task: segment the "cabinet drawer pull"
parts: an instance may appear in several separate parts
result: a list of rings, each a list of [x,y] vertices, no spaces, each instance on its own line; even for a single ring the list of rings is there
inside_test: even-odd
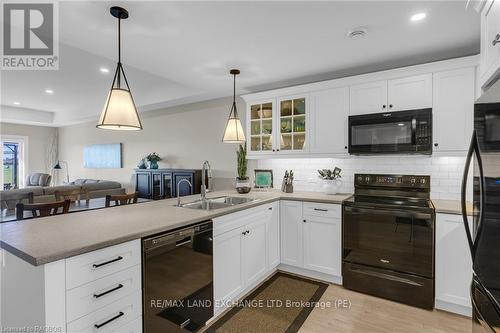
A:
[[[108,294],[115,291],[120,289],[124,287],[122,284],[119,284],[118,286],[108,290],[99,294],[93,294],[94,298],[99,298]]]
[[[306,223],[306,220],[304,218],[303,222]]]
[[[117,315],[100,324],[96,324],[93,326],[97,329],[101,328],[102,327],[119,318],[123,316],[124,314],[124,313],[120,311]]]
[[[106,265],[122,260],[123,258],[122,256],[118,256],[117,258],[110,260],[109,261],[98,264],[93,264],[94,269],[95,268],[99,268]]]
[[[499,43],[500,43],[500,33],[496,35],[494,41],[493,39],[492,45],[494,46]]]
[[[274,208],[270,207],[269,206],[268,210],[272,210]]]
[[[327,212],[328,210],[328,209],[314,208],[315,211]]]

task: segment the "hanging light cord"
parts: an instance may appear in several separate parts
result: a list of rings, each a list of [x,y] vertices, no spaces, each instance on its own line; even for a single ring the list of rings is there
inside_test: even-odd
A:
[[[236,79],[236,75],[238,74],[233,74],[233,106],[234,114],[234,118],[238,118],[237,107],[236,108],[235,95],[235,91]]]
[[[121,19],[122,18],[118,17],[118,71],[117,84],[119,89],[121,86],[121,69],[120,71],[121,63]]]

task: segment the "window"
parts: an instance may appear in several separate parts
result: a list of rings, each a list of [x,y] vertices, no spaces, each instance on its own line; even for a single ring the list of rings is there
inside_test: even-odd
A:
[[[2,171],[1,175],[2,189],[6,190],[18,188],[22,188],[24,184],[24,180],[26,167],[25,162],[25,151],[27,138],[10,136],[2,136],[1,143],[1,147]]]

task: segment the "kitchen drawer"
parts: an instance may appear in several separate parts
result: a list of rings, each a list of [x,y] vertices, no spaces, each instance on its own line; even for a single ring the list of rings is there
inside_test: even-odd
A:
[[[141,266],[137,265],[132,267],[110,275],[73,289],[66,292],[67,321],[72,321],[85,315],[97,310],[134,292],[141,289]]]
[[[137,318],[131,322],[127,323],[120,327],[119,327],[112,331],[114,333],[142,333],[143,324],[142,320],[142,316]]]
[[[67,331],[72,333],[83,332],[123,332],[118,328],[126,327],[139,317],[142,315],[142,294],[140,289],[132,294],[110,304],[98,310],[76,320],[71,322],[67,326]]]
[[[71,289],[81,285],[95,280],[141,263],[141,250],[140,239],[132,241],[95,251],[70,258],[66,260],[66,288]]]
[[[341,205],[337,204],[312,203],[308,202],[303,202],[303,213],[304,217],[308,216],[313,217],[319,217],[336,218],[341,219]]]
[[[273,209],[277,209],[275,203],[266,203],[268,204],[263,204],[256,207],[250,208],[234,213],[215,218],[213,219],[214,237],[244,226],[245,225],[252,222],[257,219],[262,218],[266,218],[262,215]]]

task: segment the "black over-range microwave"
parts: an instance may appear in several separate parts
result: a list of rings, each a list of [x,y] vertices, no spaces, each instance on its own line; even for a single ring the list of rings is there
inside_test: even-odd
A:
[[[349,116],[349,153],[357,155],[388,154],[402,153],[425,154],[432,154],[432,108],[413,110]]]

